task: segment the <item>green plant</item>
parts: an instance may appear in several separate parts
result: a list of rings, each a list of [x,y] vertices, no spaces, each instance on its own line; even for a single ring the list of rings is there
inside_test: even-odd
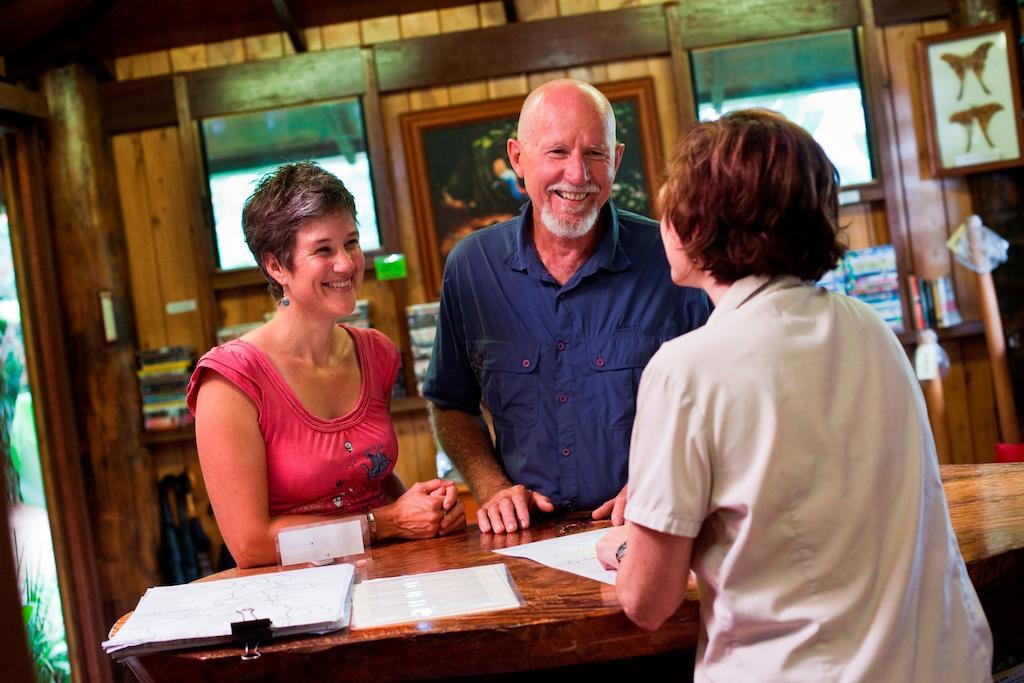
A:
[[[28,642],[33,658],[36,683],[63,683],[70,680],[70,666],[64,629],[61,620],[51,620],[47,618],[57,588],[38,575],[30,575],[26,573],[24,577],[24,602],[22,613]],[[19,553],[18,562],[20,575],[21,558]]]

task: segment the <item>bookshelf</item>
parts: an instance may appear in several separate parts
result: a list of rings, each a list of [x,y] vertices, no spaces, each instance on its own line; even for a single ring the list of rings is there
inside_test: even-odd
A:
[[[938,334],[939,342],[956,339],[960,339],[984,335],[984,330],[983,323],[979,320],[972,320],[948,327],[938,328],[934,331]],[[913,330],[911,331],[899,333],[897,336],[904,345],[916,345],[918,342],[918,331]]]

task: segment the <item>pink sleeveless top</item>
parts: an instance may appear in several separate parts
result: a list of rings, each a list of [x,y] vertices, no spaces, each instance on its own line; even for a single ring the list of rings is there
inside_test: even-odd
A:
[[[398,446],[388,407],[392,387],[398,372],[399,354],[390,340],[379,331],[343,326],[354,340],[362,377],[357,403],[349,413],[327,421],[309,413],[263,352],[244,340],[234,340],[212,349],[200,359],[187,387],[187,405],[194,416],[199,385],[205,373],[211,371],[220,374],[245,393],[257,408],[259,425],[266,447],[269,511],[271,515],[292,514],[327,514],[363,511],[389,502],[381,490],[382,481],[392,472],[397,460]]]

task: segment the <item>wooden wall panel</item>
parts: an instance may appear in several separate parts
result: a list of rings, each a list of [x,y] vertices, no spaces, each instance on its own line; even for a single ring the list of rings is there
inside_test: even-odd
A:
[[[274,312],[274,303],[269,295],[265,286],[258,286],[218,291],[218,328],[222,327],[263,321],[266,314]]]
[[[558,0],[515,0],[514,4],[517,17],[520,22],[526,22],[552,18],[559,16],[558,5]]]
[[[671,60],[667,58],[653,58],[647,59],[647,74],[653,78],[655,85],[654,94],[660,130],[663,155],[663,159],[667,161],[681,130],[682,122],[673,93],[674,85]]]
[[[360,26],[358,21],[353,21],[328,25],[321,28],[323,49],[333,49],[347,47],[357,46],[361,44]]]
[[[599,11],[597,0],[558,0],[558,11],[560,16],[566,16],[576,14],[581,14]]]
[[[212,68],[242,63],[245,61],[245,47],[242,38],[207,44],[207,59],[208,67]]]
[[[970,416],[970,429],[973,446],[973,462],[991,462],[994,456],[995,445],[999,440],[999,432],[994,397],[994,392],[991,367],[984,338],[979,336],[961,341],[962,355],[966,384],[966,406]]]
[[[360,21],[361,41],[363,45],[372,45],[378,43],[399,40],[401,36],[398,18],[397,16],[388,16],[386,17],[379,17]]]
[[[398,441],[398,460],[395,467],[395,473],[407,487],[420,479],[419,472],[419,456],[417,442],[417,431],[413,422],[414,418],[411,413],[404,413],[393,416],[393,421]]]
[[[396,191],[393,197],[402,248],[407,260],[407,299],[409,303],[421,303],[426,301],[423,284],[423,267],[419,257],[416,238],[417,234],[413,211],[409,195],[409,182],[403,147],[400,120],[401,115],[412,110],[409,96],[405,94],[398,94],[381,97],[381,105],[389,151],[389,160],[392,166],[392,177]]]
[[[423,11],[405,14],[399,16],[399,30],[401,39],[407,39],[430,35],[435,35],[441,32],[441,27],[440,18],[438,10]]]
[[[506,24],[507,22],[502,0],[495,0],[490,2],[485,2],[479,3],[478,8],[480,19],[480,27],[484,28]]]
[[[244,38],[243,42],[245,53],[245,61],[250,62],[279,58],[285,55],[284,45],[288,41],[283,33],[271,33]]]
[[[208,68],[207,49],[205,45],[196,45],[177,48],[173,48],[169,52],[170,63],[172,72],[177,73],[201,69]]]
[[[311,27],[313,28],[308,28],[303,31],[304,38],[306,45],[307,51],[312,52],[320,51],[324,50],[322,32],[320,27]]]
[[[447,8],[439,10],[440,32],[446,33],[480,28],[480,19],[478,6],[472,5],[466,5],[459,7]]]
[[[153,234],[150,228],[151,213],[145,181],[145,164],[140,133],[116,135],[112,141],[112,146],[122,215],[124,222],[137,337],[140,348],[155,348],[167,344],[167,334],[158,274],[157,255],[153,246]]]
[[[145,177],[151,212],[150,226],[156,256],[166,324],[168,344],[190,346],[200,353],[205,352],[208,342],[203,333],[198,300],[207,293],[199,291],[193,255],[198,246],[193,243],[185,212],[187,204],[179,151],[178,133],[176,129],[160,129],[140,134],[146,170]],[[193,310],[174,311],[180,309],[188,309],[191,305]]]
[[[868,205],[857,204],[840,207],[839,222],[842,229],[840,239],[851,249],[860,249],[871,245],[872,228],[870,211]]]

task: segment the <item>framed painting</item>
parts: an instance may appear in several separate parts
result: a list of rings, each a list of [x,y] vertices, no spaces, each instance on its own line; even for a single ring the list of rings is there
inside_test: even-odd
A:
[[[1021,165],[1024,161],[1024,131],[1020,117],[1021,101],[1015,53],[1017,49],[1010,21],[921,38],[917,44],[925,113],[925,127],[932,171],[937,176],[959,175]]]
[[[409,113],[402,116],[401,123],[426,294],[433,299],[439,298],[441,277],[447,255],[459,240],[474,231],[514,217],[527,198],[522,182],[511,168],[506,153],[506,140],[515,135],[519,112],[526,96],[518,97]],[[616,118],[617,139],[626,146],[612,191],[612,199],[619,208],[646,215],[650,213],[662,158],[652,78],[644,78],[596,85],[611,101]]]

